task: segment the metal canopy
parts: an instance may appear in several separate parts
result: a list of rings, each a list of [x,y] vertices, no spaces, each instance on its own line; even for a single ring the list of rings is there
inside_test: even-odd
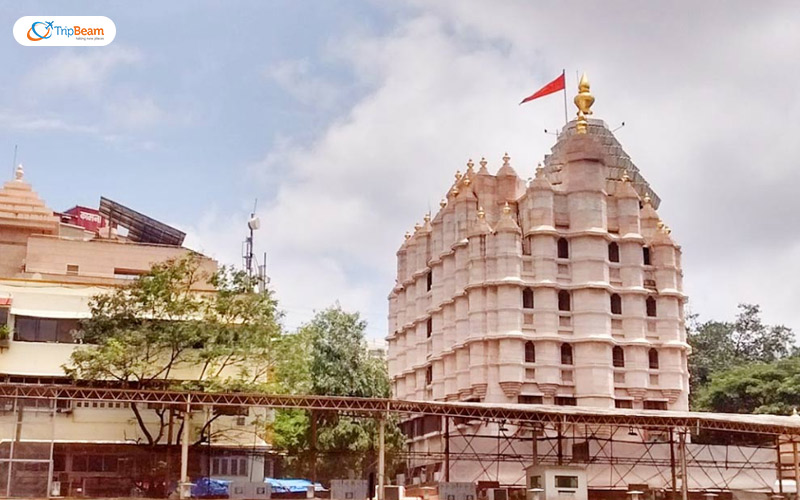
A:
[[[76,386],[1,383],[0,398],[42,398],[66,400],[115,401],[134,403],[159,403],[183,408],[187,405],[239,406],[341,411],[375,416],[387,413],[422,414],[477,419],[489,419],[515,421],[528,424],[573,424],[631,426],[658,429],[682,428],[687,429],[705,429],[793,436],[800,437],[800,417],[644,410],[604,409],[539,405],[412,401],[405,400],[304,395],[276,395],[253,393],[223,393],[82,387]]]
[[[101,196],[99,212],[113,224],[118,224],[128,229],[128,239],[135,242],[179,246],[183,244],[185,233],[111,200]]]

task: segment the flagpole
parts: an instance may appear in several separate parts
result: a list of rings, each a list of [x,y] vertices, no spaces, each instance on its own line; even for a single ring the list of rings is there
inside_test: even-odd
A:
[[[566,84],[565,69],[562,69],[562,74],[564,77],[564,90],[563,88],[564,96],[564,105],[565,123],[565,127],[568,122],[567,98],[566,88]]]

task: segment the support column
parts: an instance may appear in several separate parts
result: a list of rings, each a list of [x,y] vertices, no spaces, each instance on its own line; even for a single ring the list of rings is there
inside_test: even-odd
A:
[[[681,491],[682,500],[688,500],[688,478],[686,452],[686,430],[681,430],[679,437],[679,452],[682,480]]]
[[[182,432],[181,453],[181,479],[179,487],[180,491],[180,498],[185,499],[190,497],[191,489],[188,473],[189,430],[191,417],[190,408],[191,410],[190,399],[187,400]]]
[[[783,471],[781,454],[781,450],[780,435],[776,435],[775,442],[777,457],[777,472],[779,492],[782,497],[784,493],[783,482]]]
[[[674,446],[674,431],[671,427],[669,431],[670,449],[670,456],[671,478],[672,494],[671,496],[672,500],[677,500],[677,483],[676,460]]]
[[[385,416],[382,415],[379,419],[379,445],[378,468],[378,489],[377,500],[384,500],[385,496],[384,495],[385,459]]]
[[[445,461],[444,465],[445,469],[445,481],[448,482],[450,481],[450,444],[449,433],[450,417],[445,415],[445,430],[444,434],[445,442]],[[796,447],[795,450],[796,453]]]
[[[796,440],[793,440],[792,443],[793,460],[794,468],[794,473],[796,489],[796,498],[800,498],[798,495],[800,492],[797,488],[800,487],[800,458],[798,455],[798,445]]]

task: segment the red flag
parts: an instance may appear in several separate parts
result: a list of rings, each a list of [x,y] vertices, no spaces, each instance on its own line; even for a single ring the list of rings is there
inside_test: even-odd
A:
[[[563,71],[562,74],[552,81],[533,94],[527,97],[520,102],[520,105],[530,101],[565,89],[565,74]]]

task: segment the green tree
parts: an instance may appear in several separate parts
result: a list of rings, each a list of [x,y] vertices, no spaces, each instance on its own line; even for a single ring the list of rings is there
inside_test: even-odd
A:
[[[75,350],[63,370],[77,381],[96,383],[115,383],[124,387],[150,387],[215,391],[224,390],[268,390],[276,387],[275,373],[282,342],[276,304],[270,293],[255,293],[253,284],[245,273],[223,268],[212,276],[202,272],[198,255],[189,255],[153,265],[149,272],[127,285],[93,297],[90,302],[91,318],[83,322],[81,335],[84,345]],[[176,444],[181,436],[180,427],[172,434],[175,412],[165,408],[148,408],[132,403],[131,409],[147,445]],[[210,424],[219,414],[206,420],[194,445],[211,438],[207,434]],[[145,412],[152,412],[157,416],[155,425],[146,423]]]
[[[738,314],[734,322],[709,321],[698,324],[695,316],[690,316],[690,325],[688,341],[693,350],[689,360],[691,390],[693,394],[698,394],[717,373],[740,365],[755,362],[769,363],[788,356],[794,349],[794,335],[792,330],[782,325],[764,325],[760,315],[760,305],[740,304]]]
[[[385,362],[369,356],[365,338],[366,322],[356,313],[345,312],[338,304],[316,314],[312,320],[290,336],[295,354],[287,356],[293,372],[281,371],[295,378],[284,379],[285,389],[290,392],[308,392],[319,395],[386,398],[390,396],[390,384]],[[342,416],[326,413],[311,414],[301,410],[282,410],[277,412],[271,427],[274,447],[288,452],[287,467],[290,474],[309,477],[316,471],[317,478],[326,479],[346,476],[346,470],[366,472],[374,469],[378,448],[377,424],[373,419]],[[403,440],[394,417],[386,424],[387,471],[392,469],[392,452],[402,448]],[[316,420],[316,448],[312,436],[312,418]],[[297,365],[298,359],[304,362],[302,368]]]
[[[699,409],[719,412],[738,413],[791,414],[793,409],[800,406],[800,358],[792,357],[769,363],[752,363],[716,372],[709,384],[701,389],[695,396],[696,405]]]

